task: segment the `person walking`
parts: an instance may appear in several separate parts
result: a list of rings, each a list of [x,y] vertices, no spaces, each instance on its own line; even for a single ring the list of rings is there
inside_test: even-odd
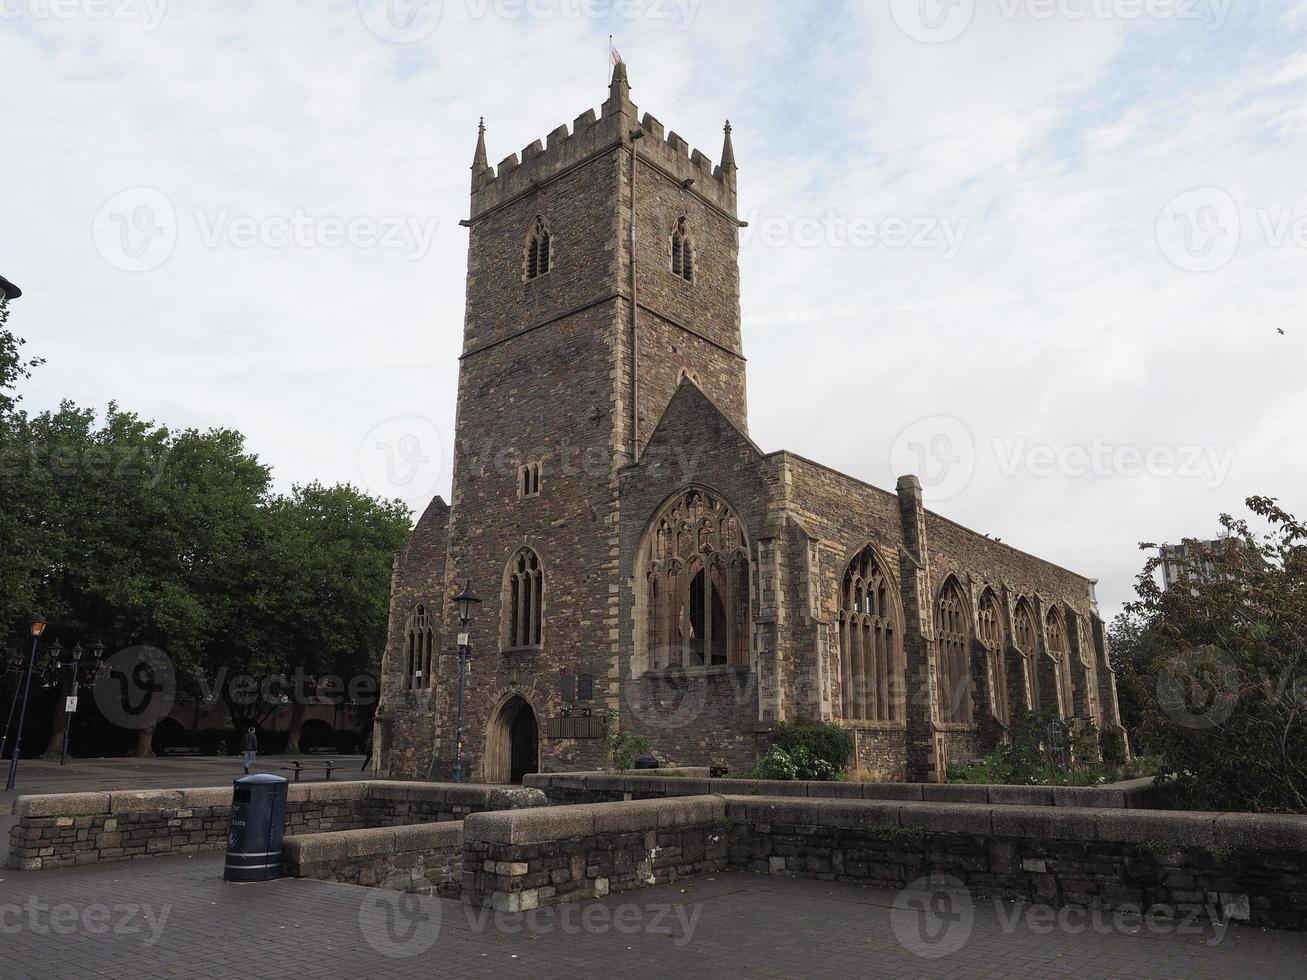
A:
[[[250,726],[242,739],[241,747],[243,754],[243,763],[246,776],[250,773],[256,759],[258,747],[258,742],[254,727]]]

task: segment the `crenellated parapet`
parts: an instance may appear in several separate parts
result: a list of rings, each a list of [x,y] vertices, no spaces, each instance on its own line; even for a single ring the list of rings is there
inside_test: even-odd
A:
[[[708,200],[714,205],[734,215],[736,207],[736,169],[729,122],[720,163],[716,164],[702,151],[693,148],[676,132],[665,133],[663,124],[647,112],[642,118],[629,96],[630,90],[624,65],[618,65],[610,90],[610,96],[597,113],[593,108],[576,117],[571,126],[559,125],[543,141],[537,140],[502,160],[497,167],[489,165],[482,125],[472,168],[471,217],[475,218],[600,155],[635,143],[639,160]]]

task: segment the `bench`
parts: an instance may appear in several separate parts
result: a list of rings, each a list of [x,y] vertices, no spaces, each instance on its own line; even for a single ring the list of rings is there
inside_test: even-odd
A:
[[[164,756],[180,755],[191,756],[198,756],[202,754],[200,748],[193,746],[166,746],[161,750]]]
[[[302,772],[320,772],[325,771],[325,780],[330,781],[335,765],[334,761],[328,760],[324,763],[304,763],[299,760],[293,760],[289,767],[281,767],[282,771],[294,771],[294,782],[299,782]]]

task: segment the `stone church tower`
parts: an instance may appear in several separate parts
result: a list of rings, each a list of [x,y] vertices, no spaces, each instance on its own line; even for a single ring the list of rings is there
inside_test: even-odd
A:
[[[801,715],[839,721],[855,729],[860,764],[903,777],[940,779],[946,759],[969,758],[1000,740],[1012,705],[1052,704],[1105,722],[1104,695],[1114,692],[1086,580],[949,524],[935,575],[926,541],[937,518],[923,509],[914,477],[890,495],[786,452],[765,454],[749,439],[739,297],[737,171],[729,123],[718,165],[631,103],[626,65],[618,65],[600,114],[589,111],[491,168],[481,127],[472,168],[465,330],[460,366],[452,501],[433,500],[396,563],[374,759],[378,769],[399,776],[449,777],[455,753],[458,617],[450,597],[468,579],[484,601],[471,624],[463,757],[469,779],[507,783],[530,771],[598,768],[605,762],[600,722],[609,710],[619,710],[624,728],[648,735],[658,756],[672,763],[748,765],[765,746],[771,724]],[[1023,625],[1050,615],[1075,634],[1066,650],[1012,632],[1018,614]],[[948,640],[935,637],[935,613],[956,614]]]

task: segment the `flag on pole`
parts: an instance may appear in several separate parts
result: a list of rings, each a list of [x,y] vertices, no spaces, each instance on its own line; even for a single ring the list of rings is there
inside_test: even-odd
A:
[[[614,45],[613,46],[611,35],[610,38],[610,47],[612,62],[614,67],[623,63],[620,54]]]

